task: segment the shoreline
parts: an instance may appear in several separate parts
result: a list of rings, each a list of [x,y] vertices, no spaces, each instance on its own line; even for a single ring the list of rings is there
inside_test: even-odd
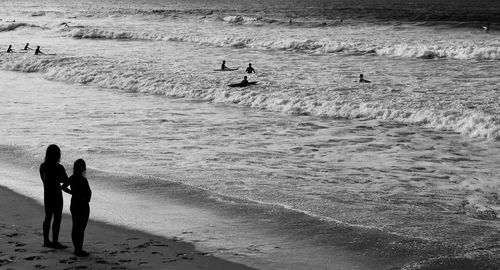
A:
[[[108,224],[90,219],[85,234],[84,249],[91,253],[89,257],[77,257],[72,254],[73,250],[71,240],[71,216],[63,213],[60,235],[60,242],[69,247],[61,250],[42,247],[43,241],[42,236],[43,206],[33,199],[17,193],[4,186],[0,186],[0,207],[2,214],[2,221],[0,221],[0,233],[5,240],[0,243],[0,267],[31,269],[160,269],[236,269],[247,270],[252,268],[215,257],[210,253],[203,252],[195,249],[194,245],[174,239],[169,239],[139,231]]]

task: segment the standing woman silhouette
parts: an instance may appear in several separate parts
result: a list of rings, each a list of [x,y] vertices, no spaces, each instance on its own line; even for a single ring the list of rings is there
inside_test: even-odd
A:
[[[44,196],[45,218],[43,225],[44,247],[50,247],[60,249],[67,248],[58,241],[63,205],[63,197],[61,189],[61,183],[67,183],[68,177],[64,168],[60,163],[61,152],[58,146],[54,144],[48,146],[46,152],[45,161],[40,166],[40,176],[43,182],[44,188]],[[52,224],[52,243],[49,239],[49,233],[51,224],[52,216],[55,218]]]

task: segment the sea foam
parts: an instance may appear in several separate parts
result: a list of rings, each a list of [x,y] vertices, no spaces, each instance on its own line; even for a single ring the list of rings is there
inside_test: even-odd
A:
[[[362,88],[354,88],[347,93],[316,89],[291,89],[287,86],[278,84],[266,84],[241,91],[221,86],[220,81],[212,81],[208,78],[194,80],[189,74],[160,72],[152,70],[138,72],[136,63],[123,60],[119,63],[100,58],[11,56],[10,58],[0,60],[0,67],[5,70],[28,72],[40,72],[47,79],[100,86],[107,88],[158,95],[195,98],[210,101],[239,104],[250,107],[279,112],[302,115],[311,115],[336,118],[365,118],[397,121],[410,124],[418,124],[426,127],[454,131],[476,138],[486,138],[495,140],[500,138],[500,119],[496,116],[477,110],[462,108],[457,109],[455,104],[430,106],[428,102],[422,105],[414,95],[398,99],[386,98],[387,90],[383,89],[377,89],[377,99],[373,100],[374,93],[364,91]],[[265,89],[274,89],[269,92]]]
[[[63,35],[75,38],[92,39],[142,40],[187,42],[204,45],[223,47],[247,48],[267,50],[287,50],[308,53],[335,53],[358,54],[375,54],[382,56],[431,59],[436,58],[442,58],[466,60],[472,59],[483,60],[500,60],[500,46],[492,44],[459,44],[452,42],[445,44],[391,43],[373,44],[356,41],[346,41],[324,38],[319,39],[294,37],[290,38],[265,36],[266,38],[243,35],[209,36],[186,32],[167,33],[157,32],[136,32],[90,28],[64,28],[60,30]],[[234,16],[226,20],[237,21],[249,21],[242,17]]]

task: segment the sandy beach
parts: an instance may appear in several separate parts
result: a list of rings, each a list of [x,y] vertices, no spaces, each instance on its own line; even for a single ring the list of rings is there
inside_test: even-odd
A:
[[[61,250],[42,247],[42,231],[41,224],[43,217],[43,207],[34,200],[18,194],[4,187],[0,187],[0,207],[1,211],[0,232],[2,240],[0,244],[0,268],[5,269],[252,269],[214,257],[210,254],[198,251],[190,244],[173,239],[169,239],[93,221],[89,222],[86,232],[84,248],[91,253],[89,257],[77,257],[72,254],[73,250],[70,237],[71,229],[71,217],[65,214],[63,218],[59,240],[69,248]]]

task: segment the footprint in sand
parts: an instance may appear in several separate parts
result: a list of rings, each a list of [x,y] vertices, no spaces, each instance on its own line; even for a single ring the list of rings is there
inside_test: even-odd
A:
[[[193,259],[192,257],[188,257],[187,254],[183,253],[179,253],[175,256],[180,258],[182,259],[189,260],[193,260]]]
[[[52,253],[56,252],[56,250],[52,249],[48,250],[42,250],[37,252],[39,252],[45,254]]]
[[[0,266],[6,265],[13,262],[15,259],[16,258],[12,256],[8,258],[0,258]]]
[[[42,256],[30,256],[25,258],[24,259],[24,260],[33,261],[44,259],[44,257]]]
[[[26,245],[27,244],[15,241],[8,241],[8,244],[14,245],[16,247],[22,247]]]
[[[8,233],[3,235],[10,238],[16,237],[22,235],[16,232],[12,232],[14,233]]]
[[[150,242],[146,242],[137,246],[133,248],[136,248],[134,249],[141,248],[145,248],[150,246],[151,244]]]
[[[68,260],[62,259],[64,260],[60,260],[59,263],[64,264],[72,264],[76,262],[73,260]]]
[[[84,269],[88,269],[88,267],[86,266],[76,266],[74,267],[70,267],[63,269],[65,270],[69,270]]]

